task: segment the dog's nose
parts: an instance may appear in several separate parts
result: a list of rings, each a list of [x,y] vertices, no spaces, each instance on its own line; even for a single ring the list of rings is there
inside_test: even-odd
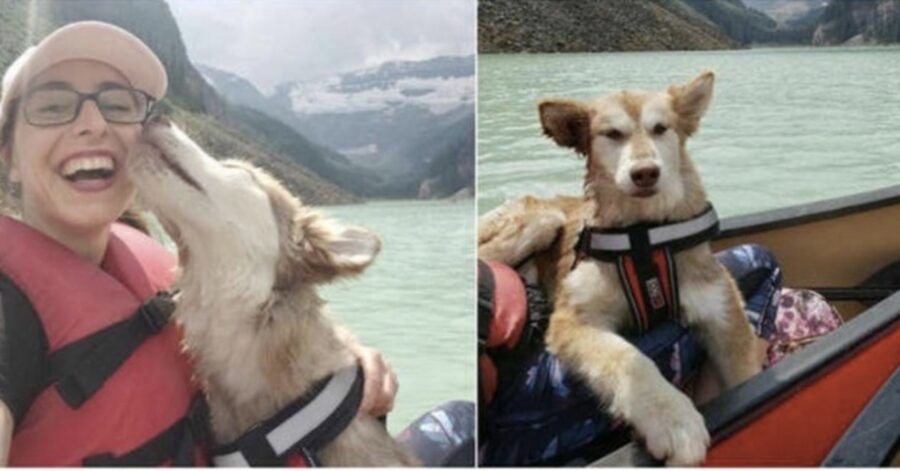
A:
[[[659,178],[660,172],[659,167],[655,166],[651,166],[649,167],[644,167],[637,169],[631,171],[631,178],[635,185],[640,188],[650,188],[655,185]]]

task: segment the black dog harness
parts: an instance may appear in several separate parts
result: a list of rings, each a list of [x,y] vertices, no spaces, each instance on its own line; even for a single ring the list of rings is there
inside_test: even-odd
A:
[[[212,461],[216,467],[281,466],[308,467],[320,465],[316,452],[333,440],[349,425],[356,415],[363,395],[363,371],[355,365],[339,371],[315,384],[308,393],[288,405],[270,418],[256,425],[232,443],[216,448],[212,453]]]
[[[637,223],[624,228],[604,228],[588,226],[582,230],[576,247],[577,261],[587,256],[605,262],[616,263],[620,281],[625,293],[638,334],[642,334],[661,321],[668,319],[680,320],[680,314],[677,272],[674,255],[710,240],[719,233],[719,220],[713,207],[709,205],[702,213],[688,220],[671,223]]]

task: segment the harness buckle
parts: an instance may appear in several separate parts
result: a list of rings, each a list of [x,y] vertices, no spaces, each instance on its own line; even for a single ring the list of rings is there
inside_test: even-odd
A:
[[[658,277],[653,277],[646,281],[646,287],[653,309],[662,309],[666,304],[665,297]]]
[[[145,325],[152,333],[156,333],[160,331],[167,325],[172,312],[175,306],[174,302],[167,293],[160,293],[155,296],[143,304],[138,310],[139,314]]]

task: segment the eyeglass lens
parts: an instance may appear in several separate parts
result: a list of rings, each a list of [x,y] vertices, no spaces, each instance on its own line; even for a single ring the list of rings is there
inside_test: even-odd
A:
[[[25,107],[25,116],[28,122],[34,125],[45,125],[64,124],[72,121],[77,118],[82,97],[86,100],[92,99],[90,95],[84,95],[72,90],[56,89],[36,90],[27,96]],[[107,89],[100,92],[93,98],[106,121],[113,123],[125,123],[129,124],[142,122],[146,118],[148,103],[147,97],[136,91],[125,89]]]

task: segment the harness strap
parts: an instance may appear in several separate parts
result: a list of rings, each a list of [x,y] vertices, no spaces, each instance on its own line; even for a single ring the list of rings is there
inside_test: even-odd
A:
[[[232,443],[216,448],[212,454],[215,467],[277,466],[287,464],[315,466],[319,465],[315,452],[333,440],[349,425],[356,415],[362,399],[364,377],[362,369],[354,365],[341,370],[317,383],[305,394],[268,419],[256,425]]]
[[[209,442],[209,415],[208,406],[202,395],[198,395],[192,402],[188,414],[183,418],[146,443],[124,455],[118,456],[108,453],[88,457],[82,462],[86,466],[111,467],[157,466],[163,464],[180,467],[196,466],[195,453],[197,447],[205,447]]]
[[[601,261],[614,263],[629,306],[637,333],[642,334],[666,319],[680,320],[680,299],[678,289],[677,272],[674,255],[678,252],[694,247],[715,237],[719,231],[719,220],[713,207],[710,205],[698,215],[685,221],[659,224],[639,223],[620,229],[587,226],[581,232],[576,250],[579,259],[588,256]]]
[[[159,293],[139,307],[137,311],[128,318],[101,330],[82,339],[69,344],[50,355],[48,371],[44,384],[48,387],[54,383],[59,394],[70,407],[77,409],[99,390],[102,386],[145,340],[159,332],[165,327],[175,306],[169,294]]]
[[[713,206],[709,204],[706,209],[698,215],[682,222],[653,224],[639,223],[623,228],[606,228],[590,226],[584,228],[578,240],[579,251],[594,258],[612,263],[621,255],[625,255],[636,249],[640,250],[642,244],[634,239],[645,239],[645,243],[652,248],[667,246],[674,252],[680,252],[712,239],[719,233],[719,219]]]

